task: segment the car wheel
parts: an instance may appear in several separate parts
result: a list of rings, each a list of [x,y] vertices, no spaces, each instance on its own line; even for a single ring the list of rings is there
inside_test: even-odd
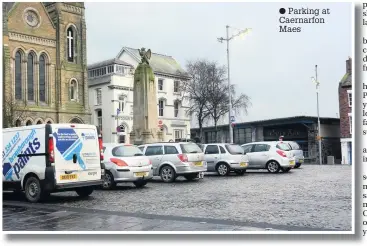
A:
[[[225,176],[229,174],[230,170],[229,166],[228,165],[224,163],[220,163],[219,165],[218,163],[217,170],[218,174],[221,176]]]
[[[38,179],[38,178],[30,176],[26,181],[25,188],[25,195],[26,199],[30,202],[35,203],[47,197],[48,194],[42,190],[42,188],[39,180]]]
[[[301,165],[301,163],[297,163],[299,164],[296,164],[294,168],[299,168]]]
[[[111,172],[107,171],[106,170],[104,177],[102,187],[103,189],[108,190],[115,188],[116,184],[114,180],[114,178]]]
[[[84,187],[76,188],[76,190],[75,190],[77,194],[81,197],[87,197],[92,194],[93,190],[94,192],[94,187],[88,186],[90,187]]]
[[[280,165],[275,161],[269,161],[271,162],[267,163],[267,170],[271,173],[278,173],[280,170]]]
[[[141,180],[133,182],[136,187],[139,188],[140,188],[144,187],[147,183],[147,181],[145,180]]]
[[[241,176],[245,174],[246,172],[246,170],[235,170],[235,172],[236,174]]]
[[[169,183],[173,182],[176,178],[176,174],[173,168],[167,165],[165,166],[163,166],[160,171],[160,176],[163,182]]]
[[[282,168],[282,171],[285,173],[289,172],[292,168]]]
[[[197,178],[198,177],[198,173],[194,173],[190,174],[184,175],[185,179],[188,179],[186,180],[191,181]]]

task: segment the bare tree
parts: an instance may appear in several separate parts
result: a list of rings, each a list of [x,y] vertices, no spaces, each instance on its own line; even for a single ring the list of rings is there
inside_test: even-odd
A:
[[[215,63],[212,63],[210,71],[210,82],[208,85],[208,99],[206,105],[207,110],[213,120],[215,129],[215,140],[218,141],[218,133],[217,125],[219,120],[223,117],[229,113],[229,90],[227,82],[226,73],[226,66],[219,66]],[[231,90],[232,105],[232,109],[237,112],[247,113],[247,109],[250,105],[250,98],[246,95],[242,93],[237,97],[235,91],[235,86],[231,84],[230,92]]]
[[[189,100],[189,108],[186,113],[192,117],[196,117],[199,127],[199,137],[202,142],[203,138],[203,124],[210,114],[207,109],[206,105],[208,98],[208,89],[207,91],[210,76],[209,75],[209,71],[211,66],[210,62],[204,59],[201,59],[193,61],[188,61],[186,70],[190,80],[185,81],[180,85],[180,89],[183,94],[183,98]]]
[[[15,127],[17,123],[18,122],[22,122],[25,118],[27,110],[27,106],[19,103],[14,100],[4,100],[3,111],[3,127],[6,128]]]

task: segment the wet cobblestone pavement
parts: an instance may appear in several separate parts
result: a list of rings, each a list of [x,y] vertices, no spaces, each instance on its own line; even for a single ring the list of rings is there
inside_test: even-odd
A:
[[[219,177],[214,174],[209,174],[202,180],[190,182],[180,178],[174,184],[166,184],[157,179],[149,183],[145,188],[139,189],[129,184],[124,184],[111,191],[96,190],[89,198],[81,199],[73,192],[54,193],[46,202],[38,204],[27,203],[24,198],[11,194],[3,193],[3,231],[10,231],[48,230],[55,231],[89,231],[93,230],[106,231],[227,231],[278,230],[302,231],[309,230],[351,230],[351,174],[352,168],[348,166],[328,166],[306,165],[288,173],[270,174],[265,171],[250,171],[243,176],[237,176]]]

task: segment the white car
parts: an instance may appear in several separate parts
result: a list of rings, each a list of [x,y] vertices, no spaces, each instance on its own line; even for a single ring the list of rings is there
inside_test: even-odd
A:
[[[248,156],[244,155],[243,150],[240,146],[236,144],[216,143],[209,144],[199,145],[203,149],[205,156],[205,160],[207,163],[207,172],[217,172],[221,176],[226,176],[232,171],[239,175],[243,175],[246,171],[248,164]]]
[[[249,165],[247,169],[266,169],[272,173],[277,173],[281,170],[284,172],[289,172],[295,165],[295,159],[288,144],[281,142],[275,141],[273,142],[255,142],[242,145],[244,152],[249,159]]]
[[[103,145],[104,155],[105,175],[102,187],[105,189],[113,189],[117,183],[128,182],[133,182],[134,185],[139,188],[145,186],[147,183],[147,181],[153,178],[153,171],[152,164],[148,157],[144,156],[144,155],[138,147],[133,145],[125,144],[104,143]]]

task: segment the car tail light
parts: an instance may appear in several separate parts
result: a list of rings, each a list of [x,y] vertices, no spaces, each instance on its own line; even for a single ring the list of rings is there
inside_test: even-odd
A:
[[[188,162],[188,159],[186,155],[184,154],[179,154],[178,157],[182,162]]]
[[[49,137],[48,141],[48,145],[49,161],[52,163],[54,163],[54,144],[52,135],[50,136]]]
[[[283,157],[287,157],[286,153],[284,151],[280,150],[276,150],[276,151],[279,155]]]
[[[152,162],[149,158],[149,165],[152,165]]]
[[[119,166],[128,166],[128,164],[124,161],[120,159],[115,158],[111,158],[110,161],[116,165]]]
[[[102,137],[100,134],[98,137],[99,144],[100,156],[100,160],[103,161],[104,159],[103,150],[103,146]]]

